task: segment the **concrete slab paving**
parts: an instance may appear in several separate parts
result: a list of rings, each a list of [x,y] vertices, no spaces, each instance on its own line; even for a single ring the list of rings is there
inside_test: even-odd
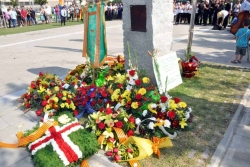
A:
[[[0,148],[0,156],[1,154],[0,162],[0,166],[3,167],[8,167],[23,159],[28,156],[29,156],[29,153],[27,152],[25,148],[11,149]]]

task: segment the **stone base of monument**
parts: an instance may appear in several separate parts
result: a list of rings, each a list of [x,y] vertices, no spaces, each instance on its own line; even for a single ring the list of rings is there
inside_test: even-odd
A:
[[[197,75],[198,75],[198,67],[200,64],[200,63],[196,57],[194,56],[193,56],[188,60],[190,61],[181,61],[182,71],[182,76],[185,78],[191,78]]]

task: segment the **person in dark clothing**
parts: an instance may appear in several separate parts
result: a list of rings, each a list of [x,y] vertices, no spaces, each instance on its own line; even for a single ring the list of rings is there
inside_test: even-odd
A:
[[[213,19],[214,15],[215,5],[215,3],[216,5],[215,0],[212,0],[209,7],[209,24],[213,24]]]
[[[22,25],[22,19],[20,11],[17,7],[16,9],[17,17],[17,22],[19,27],[23,26]]]
[[[226,0],[225,9],[225,10],[229,12],[229,13],[224,20],[223,25],[224,28],[226,28],[228,24],[229,17],[231,9],[231,5],[228,0]]]
[[[209,13],[209,1],[207,0],[206,1],[204,5],[203,14],[203,23],[205,27],[207,25],[207,21]]]
[[[204,11],[204,0],[201,0],[201,2],[198,7],[198,17],[199,21],[198,21],[200,25],[202,24],[202,20]]]
[[[122,17],[123,7],[121,3],[118,5],[118,19],[122,19]]]
[[[199,14],[197,10],[198,10],[198,5],[199,7],[200,2],[197,2],[196,8],[195,21],[195,25],[198,25],[199,23]]]
[[[33,25],[36,25],[37,24],[35,12],[31,7],[30,9],[30,13]]]

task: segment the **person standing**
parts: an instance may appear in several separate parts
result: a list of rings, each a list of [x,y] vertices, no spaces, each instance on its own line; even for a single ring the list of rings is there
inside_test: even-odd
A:
[[[21,13],[21,17],[22,17],[23,24],[27,26],[27,12],[23,6],[22,9],[20,13]]]
[[[11,10],[10,14],[12,23],[13,24],[13,28],[16,28],[16,24],[17,14],[15,10]]]
[[[190,24],[190,20],[192,12],[192,6],[188,0],[187,2],[187,11],[188,9],[187,18],[188,24]]]
[[[250,19],[246,19],[243,21],[243,25],[244,27],[239,29],[235,35],[236,37],[236,44],[235,59],[230,63],[238,64],[236,63],[241,63],[243,56],[245,56],[247,48],[248,48],[248,44],[250,37],[250,30],[248,28],[250,25]],[[239,57],[240,55],[240,59]]]
[[[7,23],[8,21],[9,27],[10,29],[11,27],[11,20],[10,13],[10,9],[7,9],[6,13],[5,11],[5,18]]]
[[[2,22],[3,18],[3,13],[1,7],[0,10],[0,28],[5,26],[3,26],[3,20]]]
[[[61,21],[60,20],[60,10],[57,4],[55,7],[56,21],[57,22]]]
[[[26,12],[27,10],[27,25],[30,26],[32,25],[32,21],[31,18],[32,20],[31,16],[30,11],[27,7]]]
[[[223,25],[224,28],[226,28],[228,24],[229,18],[231,11],[231,5],[228,0],[226,0],[225,6],[225,10],[228,11],[228,14],[225,19]]]
[[[213,19],[214,15],[215,5],[215,3],[216,5],[215,0],[212,0],[209,7],[209,24],[211,25],[212,24],[213,26]]]
[[[237,16],[239,12],[241,7],[240,0],[238,0],[236,4],[234,5],[233,10],[233,18],[231,19],[233,19]]]
[[[71,4],[69,10],[70,14],[70,18],[68,19],[71,19],[73,23],[74,15],[74,6],[72,5]]]
[[[209,13],[209,0],[206,0],[204,5],[203,12],[203,25],[206,26],[207,25],[207,21]]]
[[[64,22],[64,26],[66,21],[67,12],[65,8],[65,7],[64,5],[61,11],[61,26]]]
[[[40,11],[40,19],[42,22],[43,25],[45,22],[45,12],[43,8],[41,6]]]
[[[31,8],[30,7],[30,12],[31,20],[34,26],[35,25],[37,24],[35,11]]]
[[[75,16],[77,20],[77,23],[80,16],[80,10],[77,4],[75,7]]]
[[[49,24],[52,23],[52,14],[51,7],[46,5],[45,9],[45,13],[47,20],[48,25]]]
[[[201,2],[198,7],[199,23],[201,26],[202,23],[204,10],[204,7],[205,3],[204,5],[204,0],[201,0]]]

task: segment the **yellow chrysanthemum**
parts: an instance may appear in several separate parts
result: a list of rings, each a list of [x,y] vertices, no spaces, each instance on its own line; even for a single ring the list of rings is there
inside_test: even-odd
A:
[[[178,103],[179,107],[184,108],[188,107],[186,106],[188,105],[184,102],[180,102]]]
[[[118,101],[119,96],[115,94],[114,93],[111,97],[111,99],[114,103],[114,101]]]
[[[146,90],[145,88],[140,88],[138,92],[139,94],[144,95],[145,95],[147,91]]]
[[[63,93],[63,96],[67,96],[67,92],[65,91],[61,92]]]
[[[71,99],[72,97],[72,95],[67,95],[69,96],[67,97]]]
[[[66,108],[68,108],[69,110],[70,107],[68,103],[65,103]]]
[[[133,109],[137,109],[139,106],[138,102],[133,102],[131,105],[131,106]]]
[[[58,92],[60,90],[58,86],[55,86],[54,89],[55,92]]]
[[[53,97],[53,101],[56,103],[58,103],[59,100],[58,97]]]
[[[131,92],[129,90],[125,90],[123,94],[122,95],[123,99],[125,96],[125,98],[130,96]]]
[[[142,79],[143,83],[149,83],[150,81],[151,80],[147,77],[145,77]]]
[[[65,101],[68,99],[66,97],[62,97],[62,100]]]
[[[109,81],[111,81],[115,79],[110,75],[108,76],[107,76],[106,80]]]
[[[66,107],[65,106],[65,104],[63,103],[59,106],[62,108]]]

